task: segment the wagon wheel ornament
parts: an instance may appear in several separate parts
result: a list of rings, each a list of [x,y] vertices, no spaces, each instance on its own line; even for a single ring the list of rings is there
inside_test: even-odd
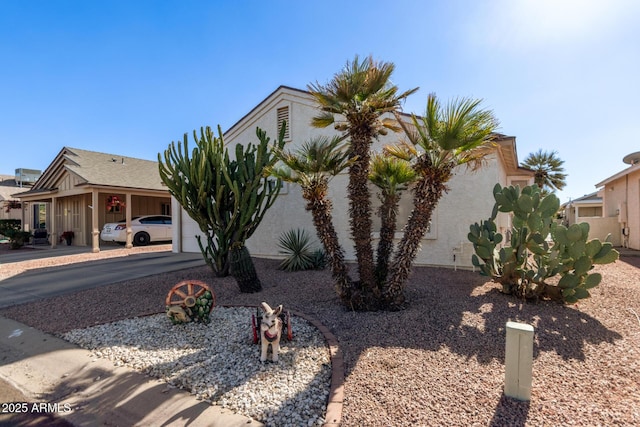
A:
[[[208,312],[210,312],[215,305],[215,295],[211,290],[206,283],[198,280],[186,280],[188,281],[183,281],[175,285],[169,292],[166,298],[166,306],[184,306],[188,308],[193,308],[196,304],[196,300],[207,292],[207,291],[211,293],[212,302]]]

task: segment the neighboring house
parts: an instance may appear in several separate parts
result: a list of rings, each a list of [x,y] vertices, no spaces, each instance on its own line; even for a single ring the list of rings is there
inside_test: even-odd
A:
[[[599,192],[603,200],[603,217],[610,220],[615,225],[611,227],[611,234],[618,239],[618,244],[636,250],[640,250],[640,152],[636,152],[623,157],[623,162],[628,163],[629,167],[606,179],[596,184],[596,188],[602,188]]]
[[[22,214],[21,211],[22,207],[17,205],[17,199],[13,198],[11,195],[20,189],[14,177],[9,175],[0,175],[0,219],[21,219]]]
[[[12,219],[21,220],[23,216],[22,210],[23,206],[21,202],[12,195],[18,191],[24,191],[32,186],[42,172],[38,170],[20,168],[15,170],[15,175],[0,175],[0,219]]]
[[[23,208],[25,229],[30,230],[29,224],[41,224],[43,220],[34,218],[38,211],[44,219],[44,225],[50,235],[50,244],[55,247],[64,232],[74,232],[73,245],[82,246],[91,246],[94,253],[100,250],[99,232],[104,224],[126,219],[128,228],[132,217],[137,215],[156,214],[171,214],[171,199],[168,191],[161,181],[157,162],[72,148],[64,147],[29,191],[20,192],[17,188],[12,197],[20,199],[23,205],[44,207],[45,209]],[[131,248],[131,233],[129,233],[126,246]]]
[[[602,191],[598,191],[570,201],[561,206],[561,210],[563,218],[563,223],[566,227],[576,223],[586,222],[590,225],[589,238],[597,238],[603,241],[608,238],[611,243],[615,246],[621,246],[621,241],[617,218],[613,217],[605,217],[603,214],[603,204]]]
[[[455,176],[448,184],[449,192],[444,195],[434,213],[430,230],[422,241],[422,250],[417,254],[416,265],[431,265],[471,267],[472,244],[466,240],[470,224],[490,217],[495,200],[491,192],[495,184],[524,186],[533,184],[533,171],[519,167],[516,148],[515,137],[497,135],[497,147],[494,155],[489,158],[484,168],[474,173],[468,172],[464,166],[456,170]],[[238,143],[257,142],[256,127],[262,128],[273,141],[277,136],[280,123],[285,119],[288,126],[285,137],[288,149],[295,149],[313,136],[322,135],[330,136],[338,134],[333,128],[317,129],[310,125],[311,118],[318,113],[317,105],[311,94],[303,90],[281,86],[224,133],[225,142],[233,155],[233,147]],[[315,235],[311,214],[306,209],[299,185],[284,183],[279,197],[266,214],[256,232],[247,242],[247,246],[253,256],[279,258],[278,240],[282,233],[291,229],[302,228]],[[345,172],[331,180],[329,196],[333,203],[333,220],[348,260],[355,260],[355,255],[350,238],[346,192],[348,177]],[[174,232],[173,237],[173,251],[178,252],[200,252],[195,236],[201,234],[198,226],[172,198],[174,204],[173,215]],[[406,192],[399,211],[398,241],[411,208],[411,194]],[[379,152],[384,145],[398,142],[404,135],[389,133],[374,144],[373,149]],[[510,226],[510,217],[501,213],[497,222],[503,234]],[[374,211],[373,218],[375,232],[379,227],[379,219]],[[377,204],[377,199],[372,191],[373,201]],[[410,116],[402,115],[408,121]]]

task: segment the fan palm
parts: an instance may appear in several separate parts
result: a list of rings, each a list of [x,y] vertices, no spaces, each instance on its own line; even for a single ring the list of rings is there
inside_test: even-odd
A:
[[[347,159],[349,155],[341,138],[316,137],[304,143],[298,150],[292,152],[279,149],[275,149],[275,154],[280,162],[273,167],[268,169],[268,173],[285,181],[296,183],[301,186],[303,198],[307,201],[306,209],[311,211],[315,228],[327,254],[338,294],[346,302],[351,300],[351,280],[348,275],[346,264],[344,260],[344,251],[339,243],[331,215],[332,203],[327,197],[328,186],[330,177],[338,174],[353,163]]]
[[[374,154],[371,159],[369,180],[380,189],[379,197],[381,201],[379,212],[381,223],[380,233],[377,251],[375,273],[376,283],[379,287],[386,280],[389,260],[393,247],[393,241],[396,229],[398,207],[402,193],[416,177],[416,173],[408,161],[387,155],[379,154]]]
[[[319,104],[322,113],[312,119],[312,125],[316,127],[333,126],[349,139],[348,159],[355,160],[349,168],[349,180],[348,189],[350,224],[357,259],[360,282],[363,288],[375,286],[373,254],[371,239],[372,226],[370,193],[368,185],[370,146],[376,137],[390,130],[395,131],[399,130],[394,120],[381,118],[384,114],[398,111],[401,103],[406,97],[415,92],[416,88],[400,94],[396,85],[391,84],[390,79],[395,67],[393,63],[375,61],[370,57],[361,62],[357,56],[352,62],[348,62],[343,70],[324,86],[318,83],[308,85],[310,92]]]
[[[534,182],[541,189],[543,196],[557,190],[562,190],[566,184],[566,175],[562,166],[565,162],[558,158],[556,151],[548,152],[539,149],[536,153],[532,153],[524,160],[523,165],[534,171]]]
[[[493,132],[497,127],[498,123],[491,110],[479,109],[481,101],[464,98],[455,99],[443,108],[434,94],[429,94],[425,115],[421,119],[412,114],[410,125],[398,119],[407,136],[408,143],[388,148],[386,152],[411,161],[418,176],[414,188],[413,208],[390,267],[389,276],[383,291],[383,299],[389,308],[399,308],[404,302],[403,290],[422,238],[428,229],[432,214],[439,200],[447,189],[446,184],[453,175],[455,167],[465,164],[473,170],[480,167],[488,154],[493,152]]]

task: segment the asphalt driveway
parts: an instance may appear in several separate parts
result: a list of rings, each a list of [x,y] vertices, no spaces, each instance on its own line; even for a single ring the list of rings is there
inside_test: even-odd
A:
[[[54,296],[72,293],[82,290],[171,271],[203,266],[205,263],[200,253],[175,253],[169,252],[154,252],[134,254],[124,257],[111,258],[65,265],[56,267],[50,267],[27,271],[12,277],[0,281],[0,308],[16,305]]]

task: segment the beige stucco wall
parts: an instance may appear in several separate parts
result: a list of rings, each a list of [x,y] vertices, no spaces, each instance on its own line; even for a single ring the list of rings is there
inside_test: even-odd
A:
[[[422,242],[422,250],[417,254],[416,264],[471,267],[472,244],[466,239],[470,224],[489,217],[494,203],[492,189],[497,181],[507,186],[507,173],[497,155],[490,158],[485,168],[472,174],[463,167],[458,168],[448,186],[450,191],[442,197],[432,220],[433,229]],[[292,140],[288,141],[288,149],[294,149],[314,135],[333,135],[337,133],[333,128],[315,129],[309,125],[312,117],[317,114],[317,109],[305,94],[290,91],[259,106],[239,124],[225,134],[225,141],[233,152],[236,143],[258,142],[254,130],[260,126],[274,141],[277,130],[277,109],[285,106],[289,107]],[[281,234],[289,229],[302,228],[315,235],[311,214],[305,210],[305,204],[298,185],[286,184],[285,189],[264,217],[261,224],[255,233],[246,243],[253,256],[266,257],[278,257],[278,240]],[[348,260],[356,258],[349,235],[348,214],[348,201],[345,196],[348,178],[345,173],[331,180],[329,195],[333,203],[333,213],[334,223]],[[185,213],[174,209],[174,223],[180,220],[181,238],[178,242],[179,230],[174,230],[174,251],[198,252],[199,248],[194,236],[200,232],[197,226]],[[384,144],[397,142],[400,134],[389,134],[375,143],[372,149],[380,151]],[[501,214],[497,223],[505,231],[509,224],[509,216]]]
[[[619,231],[625,226],[628,230],[628,247],[633,249],[640,250],[640,169],[635,168],[635,170],[621,177],[606,184],[602,193],[603,197],[603,216],[616,218],[619,224]],[[621,232],[619,237],[622,239]]]

